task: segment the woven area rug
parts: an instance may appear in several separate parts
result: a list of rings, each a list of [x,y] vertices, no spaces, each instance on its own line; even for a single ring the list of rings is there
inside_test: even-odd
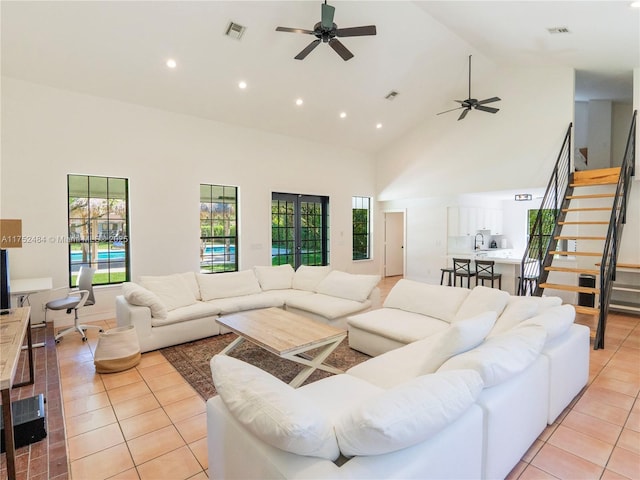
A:
[[[237,337],[233,332],[166,348],[159,350],[165,357],[197,392],[205,400],[217,394],[213,382],[209,363],[211,358],[222,350]],[[304,366],[279,357],[246,341],[229,354],[234,357],[261,368],[287,383],[291,381]],[[345,370],[371,357],[349,348],[347,337],[343,342],[335,349],[325,362],[340,369]],[[307,384],[332,375],[328,372],[317,370],[304,382]]]

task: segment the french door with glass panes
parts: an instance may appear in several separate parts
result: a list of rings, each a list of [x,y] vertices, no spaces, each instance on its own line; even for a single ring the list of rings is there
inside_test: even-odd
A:
[[[280,193],[273,192],[272,197],[272,265],[290,264],[295,268],[301,265],[327,265],[329,256],[328,197],[308,195]]]

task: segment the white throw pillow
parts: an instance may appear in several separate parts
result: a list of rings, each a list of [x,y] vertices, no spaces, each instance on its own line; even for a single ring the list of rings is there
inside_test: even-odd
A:
[[[473,404],[483,388],[482,380],[476,372],[468,370],[460,370],[433,374],[418,377],[365,401],[360,405],[344,413],[336,423],[335,430],[341,452],[347,457],[361,455],[377,455],[392,452],[415,445],[424,441],[440,431],[458,418]]]
[[[434,285],[405,279],[401,279],[390,291],[384,303],[384,307],[399,309],[428,316],[449,322],[453,320],[460,306],[470,293],[468,289],[464,288]]]
[[[153,292],[161,299],[167,310],[171,311],[181,307],[192,305],[196,303],[196,299],[189,285],[183,276],[178,274],[163,276],[144,276],[140,277],[140,282],[143,287]]]
[[[513,329],[502,334],[491,337],[474,349],[453,357],[445,362],[438,370],[438,372],[462,369],[469,369],[476,370],[481,376],[486,387],[491,387],[507,380],[524,370],[536,360],[545,343],[546,335],[544,328],[537,326],[527,326]]]
[[[325,295],[352,300],[359,302],[363,302],[368,298],[372,291],[380,281],[380,275],[372,275],[352,274],[335,270],[332,271],[316,286],[315,291]]]
[[[273,266],[255,266],[254,270],[259,282],[260,286],[263,291],[272,290],[292,289],[293,277],[295,272],[293,268],[290,264],[283,264],[285,265]]]
[[[546,341],[548,342],[566,332],[574,322],[575,318],[575,309],[573,305],[568,304],[549,308],[539,315],[524,321],[518,325],[518,328],[530,325],[537,325],[543,327],[547,334]]]
[[[152,317],[157,318],[166,319],[168,315],[168,310],[159,297],[152,292],[135,283],[129,282],[124,282],[122,285],[122,289],[123,295],[127,302],[133,305],[144,306],[150,308]]]
[[[480,313],[488,311],[494,311],[499,315],[503,312],[510,296],[508,292],[492,288],[481,286],[476,286],[466,298],[456,313],[454,321],[470,318]]]
[[[504,310],[497,320],[495,325],[488,336],[493,336],[509,330],[519,324],[519,323],[532,317],[538,312],[540,305],[537,297],[511,296]]]
[[[332,423],[328,417],[306,397],[290,386],[257,367],[225,355],[215,355],[211,360],[210,364],[215,387],[226,406],[234,417],[253,434],[266,443],[282,450],[300,455],[317,457],[334,460],[340,455]]]
[[[310,291],[315,291],[316,286],[328,275],[331,270],[330,266],[314,266],[300,265],[294,275],[292,285],[294,289]]]
[[[228,298],[246,295],[261,293],[259,282],[253,270],[244,270],[244,271],[220,273],[218,274],[198,274],[197,278],[202,298],[205,301],[223,298]]]

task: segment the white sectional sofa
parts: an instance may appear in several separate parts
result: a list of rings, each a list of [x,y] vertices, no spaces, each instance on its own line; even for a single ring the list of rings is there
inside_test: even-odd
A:
[[[275,266],[257,266],[250,270],[213,274],[199,274],[192,272],[162,276],[142,276],[138,283],[129,282],[122,284],[122,294],[116,298],[116,314],[118,326],[135,325],[142,352],[158,349],[223,333],[215,320],[221,316],[257,308],[281,307],[338,327],[346,328],[346,316],[380,307],[379,276],[352,274],[334,270],[329,267],[301,266],[295,272],[290,265]]]
[[[230,357],[215,356],[211,361],[213,380],[219,394],[207,401],[208,450],[211,479],[278,478],[336,479],[341,478],[504,479],[541,433],[585,386],[589,377],[589,328],[574,323],[575,311],[571,305],[558,305],[558,300],[510,296],[498,290],[481,287],[471,290],[401,281],[391,291],[384,308],[349,318],[350,336],[354,323],[367,333],[373,349],[396,342],[398,348],[391,348],[343,373],[294,389],[257,368]],[[408,301],[404,308],[422,311],[422,317],[407,317],[399,307],[401,297]],[[365,329],[359,319],[368,317],[378,327]],[[411,338],[411,327],[426,334],[419,338]],[[434,328],[430,332],[418,323],[422,319]],[[393,327],[404,333],[392,336]],[[433,305],[429,312],[422,301]]]

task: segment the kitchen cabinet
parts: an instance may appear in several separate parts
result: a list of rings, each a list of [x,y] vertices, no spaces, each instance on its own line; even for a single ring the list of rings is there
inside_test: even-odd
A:
[[[493,208],[469,207],[448,207],[448,236],[456,236],[475,235],[478,230],[490,231],[491,235],[498,235],[503,233],[502,210]]]

